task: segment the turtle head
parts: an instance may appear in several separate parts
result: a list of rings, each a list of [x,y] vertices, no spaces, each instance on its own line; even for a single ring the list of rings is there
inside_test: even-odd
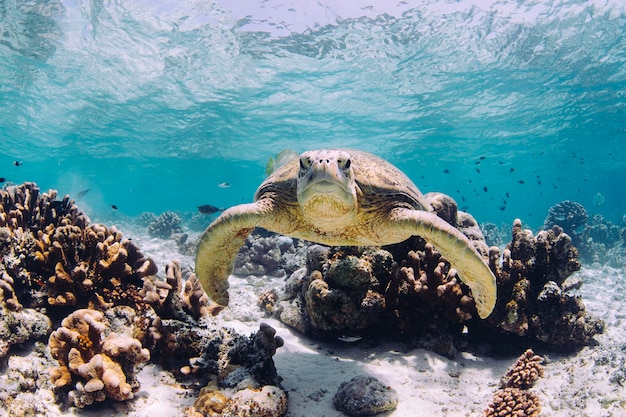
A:
[[[304,217],[322,230],[332,231],[339,227],[346,226],[352,223],[357,211],[357,189],[349,153],[343,150],[317,150],[304,152],[300,157],[297,185],[297,199]]]

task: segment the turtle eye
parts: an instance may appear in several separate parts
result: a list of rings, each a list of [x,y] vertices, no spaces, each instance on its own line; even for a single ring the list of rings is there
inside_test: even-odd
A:
[[[351,160],[349,159],[348,158],[345,162],[344,167],[345,169],[349,169],[351,165]]]
[[[301,157],[299,161],[300,167],[300,169],[305,170],[309,168],[311,164],[311,162],[309,158],[307,157]]]

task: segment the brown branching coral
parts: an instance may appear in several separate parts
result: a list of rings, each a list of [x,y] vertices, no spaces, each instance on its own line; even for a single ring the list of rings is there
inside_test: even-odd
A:
[[[518,359],[514,365],[508,369],[506,373],[501,380],[500,387],[503,388],[514,388],[527,389],[531,388],[540,377],[543,377],[543,358],[537,355],[535,355],[532,349],[527,349]]]
[[[34,183],[26,183],[19,186],[12,186],[0,191],[0,254],[0,288],[11,309],[18,309],[24,301],[31,307],[57,307],[61,306],[106,308],[114,304],[127,304],[137,309],[141,308],[141,298],[136,294],[143,285],[143,278],[157,273],[157,267],[150,258],[145,258],[137,246],[131,241],[123,238],[121,233],[114,227],[108,228],[102,225],[89,225],[89,220],[66,195],[61,202],[56,200],[57,191],[42,194]]]
[[[528,391],[540,377],[543,377],[542,358],[534,353],[530,348],[521,355],[512,367],[510,367],[500,381],[500,389],[495,393],[493,398],[484,413],[484,417],[538,417],[541,411],[540,401],[537,395]]]
[[[487,409],[485,410],[484,417],[538,417],[541,412],[541,407],[539,399],[536,394],[517,388],[505,388],[497,391]]]
[[[567,349],[591,343],[592,337],[604,331],[604,323],[587,312],[579,296],[572,295],[570,290],[576,287],[568,278],[580,268],[577,249],[571,244],[571,240],[558,225],[547,231],[540,231],[535,237],[530,230],[522,229],[522,222],[518,219],[513,223],[512,240],[503,251],[501,268],[496,270],[498,282],[498,299],[495,310],[489,320],[507,332],[523,336],[530,336],[553,346]]]
[[[59,366],[50,370],[50,377],[56,387],[64,387],[74,383],[74,388],[69,395],[70,400],[79,408],[97,401],[103,401],[106,397],[121,401],[132,398],[134,392],[138,387],[134,372],[135,366],[149,360],[150,354],[148,350],[143,348],[140,341],[129,336],[111,331],[110,326],[102,312],[88,309],[83,309],[75,311],[62,321],[62,326],[51,334],[49,344],[52,357],[59,362]]]

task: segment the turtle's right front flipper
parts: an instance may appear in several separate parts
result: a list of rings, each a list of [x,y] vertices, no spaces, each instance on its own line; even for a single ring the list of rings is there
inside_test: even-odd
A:
[[[195,264],[195,272],[197,277],[208,295],[216,305],[212,310],[214,315],[218,314],[229,303],[228,287],[228,277],[232,273],[236,256],[248,236],[256,226],[263,226],[263,219],[267,220],[268,212],[272,209],[267,201],[259,201],[255,203],[241,205],[229,208],[210,224],[201,237],[197,248]]]

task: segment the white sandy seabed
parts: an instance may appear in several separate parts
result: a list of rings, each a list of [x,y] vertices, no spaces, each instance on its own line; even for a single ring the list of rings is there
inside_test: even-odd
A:
[[[231,276],[231,304],[215,321],[216,326],[222,325],[247,335],[257,331],[261,322],[269,323],[286,342],[274,356],[276,368],[282,379],[282,386],[289,396],[288,417],[338,417],[346,415],[334,408],[332,399],[340,384],[358,375],[374,376],[395,389],[399,395],[399,405],[395,410],[378,416],[393,417],[440,416],[477,417],[482,415],[499,383],[500,378],[527,347],[523,346],[510,358],[481,357],[467,352],[459,352],[453,360],[423,349],[402,351],[403,347],[396,343],[371,343],[365,340],[351,343],[316,341],[299,333],[272,319],[265,318],[257,306],[257,294],[273,286],[283,285],[283,278],[242,278]],[[623,301],[626,290],[626,278],[623,271],[603,267],[593,268],[585,267],[578,272],[584,283],[580,291],[588,310],[606,321],[605,333],[596,337],[598,344],[568,355],[548,353],[548,362],[544,367],[545,374],[531,390],[541,398],[542,416],[569,417],[617,417],[626,416],[626,356],[626,305]],[[99,417],[120,416],[143,417],[181,416],[185,407],[193,405],[197,392],[184,387],[157,365],[150,364],[143,367],[138,376],[141,387],[134,400],[119,404],[116,408],[72,409],[56,414],[51,410],[47,415],[66,415]],[[141,244],[143,251],[161,261],[174,259],[175,248],[166,248],[154,241]],[[182,264],[191,264],[191,259],[182,259]]]

